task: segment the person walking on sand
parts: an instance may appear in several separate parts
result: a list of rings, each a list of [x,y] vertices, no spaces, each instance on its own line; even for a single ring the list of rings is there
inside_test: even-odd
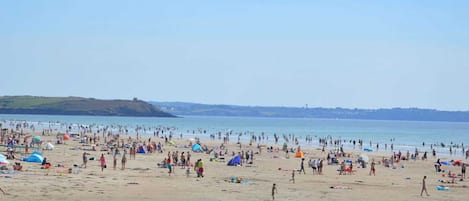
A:
[[[292,170],[292,178],[289,180],[292,181],[294,184],[295,182],[295,170]]]
[[[428,196],[429,196],[428,191],[427,193],[426,182],[426,178],[428,177],[424,176],[422,182],[422,186],[421,195],[422,197],[424,190],[426,194]]]
[[[104,156],[104,154],[102,154],[100,158],[101,169],[102,171],[103,173],[103,171],[106,166],[106,160]]]
[[[305,175],[304,163],[304,160],[306,159],[302,158],[301,161],[299,173],[301,174],[302,171]]]
[[[275,182],[272,187],[272,200],[275,200],[275,193],[279,194],[278,193],[278,192]]]

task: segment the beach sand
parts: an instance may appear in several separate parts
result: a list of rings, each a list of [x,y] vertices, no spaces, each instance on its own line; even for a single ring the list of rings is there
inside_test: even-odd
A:
[[[98,160],[102,152],[106,155],[107,168],[101,173],[99,161],[88,161],[88,168],[74,168],[79,173],[59,173],[64,168],[58,168],[56,164],[62,164],[67,168],[82,164],[83,150],[72,150],[83,145],[76,140],[70,140],[63,144],[57,144],[53,150],[40,151],[54,165],[50,170],[42,169],[39,163],[21,162],[24,170],[13,174],[1,174],[1,188],[7,193],[0,196],[0,200],[33,200],[40,201],[67,200],[71,201],[94,200],[170,200],[174,201],[193,200],[215,201],[220,200],[234,201],[243,200],[271,200],[272,183],[277,183],[278,194],[275,195],[275,200],[419,200],[469,200],[469,179],[452,184],[448,184],[450,191],[438,191],[436,187],[441,179],[449,179],[434,171],[433,163],[436,159],[430,156],[427,161],[402,161],[396,165],[396,169],[386,168],[381,164],[376,164],[376,176],[369,176],[369,165],[364,169],[356,168],[354,175],[338,175],[338,165],[325,165],[323,175],[312,175],[312,169],[306,164],[309,158],[325,158],[326,154],[315,148],[304,149],[306,174],[295,174],[295,183],[290,182],[292,169],[300,169],[301,159],[295,158],[293,153],[287,160],[283,151],[268,153],[264,146],[261,154],[255,154],[253,166],[226,166],[232,151],[239,152],[239,146],[233,142],[228,144],[229,156],[225,156],[225,162],[210,162],[212,155],[191,152],[191,161],[203,159],[205,167],[205,178],[197,178],[192,168],[190,176],[186,177],[184,169],[175,166],[175,173],[169,176],[167,168],[158,168],[156,164],[163,160],[167,155],[167,151],[189,152],[190,148],[180,148],[165,145],[165,153],[137,154],[136,159],[128,160],[126,170],[112,170],[112,156],[103,151],[86,151]],[[423,175],[428,176],[427,183],[428,195],[420,196]],[[366,153],[377,161],[381,161],[382,156],[390,157],[391,153],[373,153]],[[461,173],[460,166],[442,166],[444,170]],[[220,145],[221,141],[206,140],[201,142],[210,147]],[[229,183],[232,176],[243,178],[243,183]],[[178,146],[190,144],[187,139],[174,140]],[[253,150],[257,153],[257,148],[244,145],[244,150]],[[361,151],[354,151],[352,160],[356,160]],[[55,137],[51,136],[42,139],[53,141]],[[153,141],[165,142],[163,139],[153,138]],[[17,154],[17,156],[25,157],[30,154]],[[120,168],[120,156],[118,156],[118,168]],[[281,149],[281,144],[273,146]],[[10,160],[11,164],[20,161]]]

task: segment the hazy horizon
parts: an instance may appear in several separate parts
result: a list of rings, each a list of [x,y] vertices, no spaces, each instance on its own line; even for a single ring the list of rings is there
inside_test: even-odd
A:
[[[469,20],[469,2],[463,1],[442,2],[438,1],[412,2],[399,0],[390,2],[360,1],[288,1],[237,1],[233,2],[201,1],[166,2],[162,1],[7,1],[0,3],[0,95],[24,95],[61,97],[76,96],[103,99],[138,99],[150,101],[256,106],[310,107],[375,109],[382,108],[417,108],[450,111],[469,111],[469,78]]]

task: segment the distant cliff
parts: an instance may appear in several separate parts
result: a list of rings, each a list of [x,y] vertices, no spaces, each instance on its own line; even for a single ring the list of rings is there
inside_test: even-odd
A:
[[[354,119],[377,120],[392,120],[415,121],[438,121],[461,122],[469,122],[469,111],[441,111],[430,109],[408,108],[374,109],[358,109],[336,108],[323,108],[319,107],[311,108],[289,107],[270,107],[248,106],[224,105],[213,105],[192,103],[176,102],[150,102],[165,111],[177,115],[219,116],[233,116],[256,117],[268,117],[291,118],[313,118],[336,119]]]
[[[100,100],[91,98],[71,97],[48,97],[26,96],[0,96],[0,113],[7,114],[37,114],[60,115],[80,115],[103,116],[127,116],[150,117],[175,117],[174,115],[162,111],[153,105],[143,101],[135,99],[133,100]]]

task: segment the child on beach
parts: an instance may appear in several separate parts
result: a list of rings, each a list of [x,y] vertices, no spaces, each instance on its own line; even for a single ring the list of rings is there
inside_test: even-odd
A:
[[[104,168],[106,168],[106,160],[104,156],[104,154],[102,154],[100,158],[101,169],[103,173]]]
[[[117,154],[114,154],[113,157],[113,169],[116,170],[117,166]]]
[[[172,164],[167,164],[168,171],[168,175],[171,176],[171,175],[173,168]]]
[[[189,177],[190,173],[190,169],[191,168],[187,167],[186,172],[186,177]]]
[[[83,162],[82,167],[86,168],[88,159],[87,156],[88,155],[90,154],[86,152],[84,152],[82,158],[83,158]]]
[[[272,187],[272,200],[275,200],[275,193],[279,194],[278,193],[278,192],[275,182]]]
[[[121,162],[122,166],[121,169],[124,170],[125,168],[126,163],[127,159],[126,160],[126,155],[125,152],[122,156]]]
[[[375,164],[374,159],[371,164],[371,167],[369,175],[373,174],[375,177]]]

